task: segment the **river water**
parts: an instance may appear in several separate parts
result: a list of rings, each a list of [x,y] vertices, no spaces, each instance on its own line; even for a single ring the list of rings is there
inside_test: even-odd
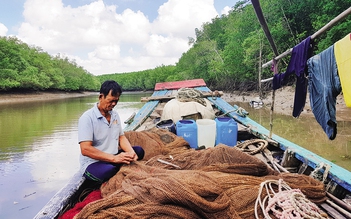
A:
[[[79,116],[86,110],[92,107],[97,100],[97,94],[92,96],[40,102],[34,102],[23,104],[16,104],[0,105],[0,137],[1,141],[0,148],[0,218],[16,219],[21,218],[33,218],[36,214],[49,200],[70,178],[79,169],[79,146],[77,142],[77,124]],[[334,142],[328,139],[313,117],[296,119],[290,116],[274,115],[274,125],[273,132],[326,158],[347,169],[351,170],[351,121],[338,121],[338,134]],[[116,109],[119,113],[122,120],[126,120],[133,112],[137,112],[143,104],[139,101],[141,97],[150,96],[150,93],[123,93]],[[269,128],[269,110],[265,108],[259,109],[253,109],[246,103],[235,103],[249,111],[250,117]]]
[[[18,104],[0,105],[0,137],[1,141],[0,148],[0,218],[12,219],[27,218],[33,218],[36,214],[60,188],[64,186],[70,178],[79,168],[79,146],[77,142],[77,125],[78,119],[83,112],[92,107],[97,100],[98,94],[86,97],[49,101],[33,102],[22,104]],[[125,93],[121,97],[117,107],[122,121],[124,121],[130,117],[133,112],[137,112],[143,104],[139,101],[142,96],[150,96],[150,93],[129,94]]]

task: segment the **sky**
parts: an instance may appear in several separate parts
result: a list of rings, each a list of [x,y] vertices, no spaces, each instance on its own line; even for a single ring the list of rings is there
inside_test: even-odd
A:
[[[162,65],[175,65],[183,53],[189,49],[188,38],[195,37],[195,28],[201,28],[202,24],[216,17],[225,14],[235,5],[238,0],[0,0],[0,36],[14,36],[31,46],[39,47],[53,56],[59,55],[73,60],[89,72],[95,75],[130,72],[152,69]]]

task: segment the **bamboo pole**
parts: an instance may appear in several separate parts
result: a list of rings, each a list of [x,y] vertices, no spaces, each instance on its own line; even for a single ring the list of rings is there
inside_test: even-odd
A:
[[[345,216],[349,219],[351,219],[351,213],[347,211],[338,205],[333,202],[329,200],[326,200],[327,203],[335,209]]]
[[[314,39],[318,37],[332,27],[337,23],[342,20],[346,17],[351,14],[351,7],[350,7],[343,12],[333,19],[328,23],[316,32],[311,36],[311,39]],[[291,53],[293,48],[291,48],[279,55],[274,58],[275,60],[279,60],[284,57],[290,54]],[[262,65],[262,68],[265,68],[271,65],[273,61],[274,60],[270,60],[270,61]],[[273,77],[266,79],[260,81],[262,82],[267,82],[273,80]]]
[[[340,206],[342,207],[349,212],[351,212],[351,206],[347,204],[338,198],[331,194],[332,193],[327,192],[327,196],[330,198],[336,203]],[[351,218],[351,213],[350,216]]]
[[[264,32],[268,40],[275,55],[278,56],[278,51],[270,32],[262,11],[259,1],[260,0],[251,0],[252,3],[257,17]],[[269,138],[271,138],[273,133],[273,114],[274,110],[275,94],[275,90],[273,90],[272,93],[272,101],[270,115],[270,123]]]
[[[259,0],[251,0],[251,1],[256,13],[256,15],[267,38],[275,55],[277,56],[279,54],[277,48],[269,30],[268,26],[264,17],[263,14],[262,10],[260,6]]]

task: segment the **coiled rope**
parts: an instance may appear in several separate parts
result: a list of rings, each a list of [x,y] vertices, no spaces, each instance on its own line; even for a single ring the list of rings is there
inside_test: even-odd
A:
[[[199,103],[205,106],[207,105],[205,100],[204,100],[202,92],[193,88],[180,88],[178,91],[177,95],[177,99],[182,102],[189,102],[194,101]]]
[[[329,217],[326,214],[321,212],[317,205],[307,199],[303,193],[298,189],[292,189],[281,179],[278,180],[269,180],[265,181],[260,184],[259,193],[255,203],[255,218],[258,219],[259,217],[258,211],[260,207],[265,219],[271,219],[270,212],[276,217],[282,219],[325,219]],[[265,188],[267,194],[262,200],[262,193]],[[278,192],[275,192],[274,188],[278,187]]]
[[[268,145],[268,141],[261,139],[251,139],[253,140],[248,140],[238,144],[233,148],[240,150],[244,152],[246,152],[251,155],[253,155],[260,152],[265,150],[266,149]],[[253,145],[256,144],[259,146],[255,149],[249,149],[248,147],[249,145]]]

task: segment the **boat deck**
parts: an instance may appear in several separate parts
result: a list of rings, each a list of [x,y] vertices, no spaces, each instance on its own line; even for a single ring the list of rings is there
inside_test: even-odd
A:
[[[239,149],[254,156],[265,163],[271,171],[294,173],[308,175],[313,175],[323,181],[327,190],[328,200],[319,206],[326,211],[331,218],[351,218],[350,211],[350,207],[342,199],[351,195],[351,176],[350,172],[315,154],[293,143],[274,134],[270,139],[268,130],[248,117],[246,111],[236,106],[232,106],[222,99],[219,95],[215,95],[209,88],[201,85],[201,81],[197,81],[200,87],[195,86],[197,90],[203,92],[211,103],[217,117],[224,116],[233,118],[238,123],[238,140],[236,146]],[[139,132],[151,130],[156,127],[159,121],[166,103],[177,96],[177,92],[176,88],[182,84],[170,83],[171,84],[159,86],[159,89],[154,92],[152,96],[144,99],[145,105],[129,121],[124,132],[135,131]],[[62,212],[68,208],[72,207],[82,195],[83,191],[90,190],[96,186],[85,181],[81,174],[76,174],[67,185],[67,186],[57,193],[35,218],[51,218],[57,218],[58,212]],[[265,147],[260,143],[256,142],[268,142]],[[169,85],[174,89],[164,89]]]

